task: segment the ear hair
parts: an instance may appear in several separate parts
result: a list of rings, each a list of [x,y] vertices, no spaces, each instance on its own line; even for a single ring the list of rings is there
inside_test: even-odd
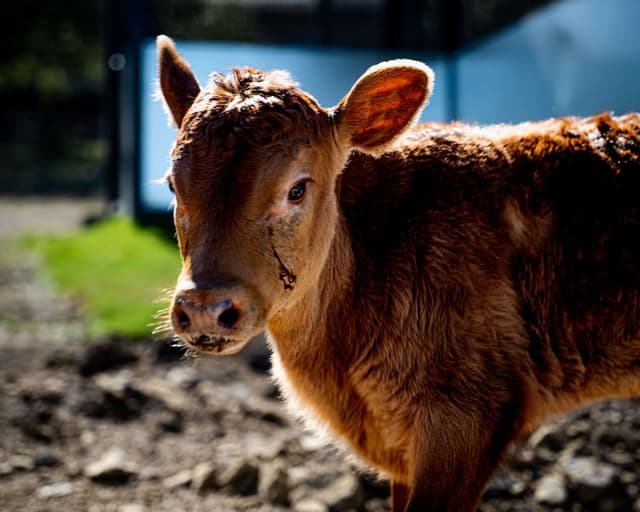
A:
[[[166,115],[167,119],[167,123],[169,127],[178,129],[179,127],[176,123],[172,113],[162,91],[160,82],[159,78],[155,78],[152,95],[152,100],[161,104],[162,108]]]

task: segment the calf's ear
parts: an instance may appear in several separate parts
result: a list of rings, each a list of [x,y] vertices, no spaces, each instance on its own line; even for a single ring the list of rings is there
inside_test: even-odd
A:
[[[426,65],[416,61],[405,59],[384,62],[371,67],[360,77],[351,90],[335,108],[334,113],[340,136],[347,145],[365,152],[374,154],[382,152],[417,119],[422,109],[426,104],[432,92],[434,81],[433,71]]]
[[[176,50],[173,41],[165,35],[159,35],[156,40],[159,68],[159,79],[162,96],[172,119],[176,126],[180,126],[185,115],[200,91],[200,87],[188,63]]]

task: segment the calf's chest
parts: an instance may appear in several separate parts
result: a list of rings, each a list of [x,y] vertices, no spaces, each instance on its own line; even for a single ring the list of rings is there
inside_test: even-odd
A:
[[[276,342],[271,338],[272,354],[272,373],[291,413],[302,421],[306,428],[330,444],[351,452],[367,466],[371,465],[386,472],[393,477],[403,477],[405,472],[407,452],[410,442],[410,433],[406,426],[400,426],[390,413],[386,403],[372,404],[364,400],[346,375],[324,364],[312,355],[303,366],[298,356],[297,361],[278,351]]]

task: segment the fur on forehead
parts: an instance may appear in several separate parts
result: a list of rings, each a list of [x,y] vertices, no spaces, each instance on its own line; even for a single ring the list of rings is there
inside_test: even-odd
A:
[[[284,134],[314,130],[322,109],[313,97],[297,88],[297,84],[286,71],[277,70],[266,72],[246,67],[244,68],[233,68],[230,74],[214,73],[189,110],[183,129],[192,137],[197,138],[203,131],[220,130],[235,140],[239,138],[251,143],[267,143]],[[223,133],[219,132],[217,138]]]
[[[206,90],[211,92],[215,102],[226,111],[252,112],[264,105],[282,104],[284,97],[298,88],[298,83],[294,81],[288,72],[283,70],[275,70],[266,72],[248,67],[242,68],[233,68],[230,74],[216,73],[211,74]]]

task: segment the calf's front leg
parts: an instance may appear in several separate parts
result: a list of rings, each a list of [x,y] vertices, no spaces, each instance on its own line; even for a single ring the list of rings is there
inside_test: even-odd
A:
[[[404,484],[400,482],[396,481],[392,481],[390,486],[391,488],[391,499],[392,511],[394,512],[398,511],[403,512],[407,504],[408,499],[409,495],[409,491],[408,487]]]
[[[393,502],[393,512],[474,512],[484,487],[496,468],[508,444],[513,437],[513,428],[507,420],[499,422],[489,420],[479,412],[475,414],[450,407],[444,407],[437,410],[431,409],[418,416],[409,466],[409,481],[404,493],[399,482],[392,485]]]

